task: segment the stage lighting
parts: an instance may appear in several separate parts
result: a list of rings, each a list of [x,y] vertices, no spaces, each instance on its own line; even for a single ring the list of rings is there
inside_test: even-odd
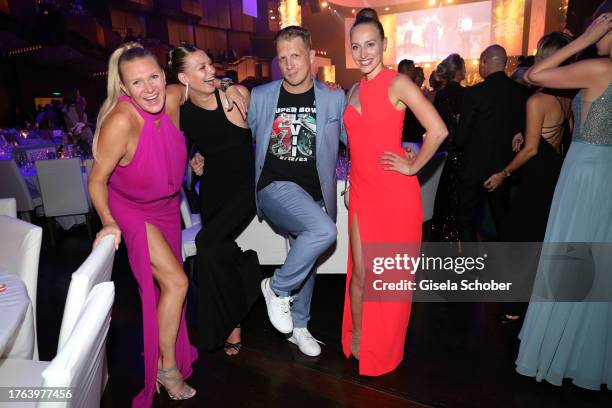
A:
[[[429,0],[429,6],[434,6],[436,4],[436,0]]]
[[[326,7],[328,6],[328,2],[325,1],[321,3],[321,6],[325,8]]]

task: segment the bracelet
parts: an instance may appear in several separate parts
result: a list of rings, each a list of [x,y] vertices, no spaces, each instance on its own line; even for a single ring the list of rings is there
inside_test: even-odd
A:
[[[220,87],[221,91],[225,93],[230,86],[234,85],[234,84],[231,78],[229,78],[225,77],[227,78],[222,78],[220,81]]]
[[[512,174],[505,169],[504,169],[500,172],[502,172],[505,178],[512,176],[510,175]]]

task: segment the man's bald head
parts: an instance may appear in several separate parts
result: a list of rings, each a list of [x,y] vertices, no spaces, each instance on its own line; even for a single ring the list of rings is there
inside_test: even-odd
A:
[[[504,70],[507,62],[507,55],[505,49],[499,45],[495,44],[488,47],[481,53],[480,60],[480,64],[479,68],[480,74],[483,78],[495,72],[502,71]]]

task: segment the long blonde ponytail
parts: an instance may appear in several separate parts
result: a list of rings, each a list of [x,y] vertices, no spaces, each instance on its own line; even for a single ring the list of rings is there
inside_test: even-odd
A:
[[[119,61],[122,54],[126,51],[133,48],[143,48],[142,44],[135,42],[130,42],[123,44],[112,53],[109,59],[108,69],[107,92],[107,96],[98,113],[96,128],[92,144],[92,150],[94,158],[96,157],[97,143],[103,122],[116,105],[118,98],[124,94],[120,87],[121,79],[119,69]]]

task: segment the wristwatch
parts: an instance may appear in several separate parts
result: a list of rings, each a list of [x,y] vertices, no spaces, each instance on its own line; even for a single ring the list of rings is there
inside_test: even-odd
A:
[[[225,77],[220,80],[220,87],[221,91],[225,93],[230,86],[234,85],[233,81],[231,78]]]
[[[510,171],[509,173],[505,168],[502,171],[502,172],[505,178],[510,177],[511,175]]]

